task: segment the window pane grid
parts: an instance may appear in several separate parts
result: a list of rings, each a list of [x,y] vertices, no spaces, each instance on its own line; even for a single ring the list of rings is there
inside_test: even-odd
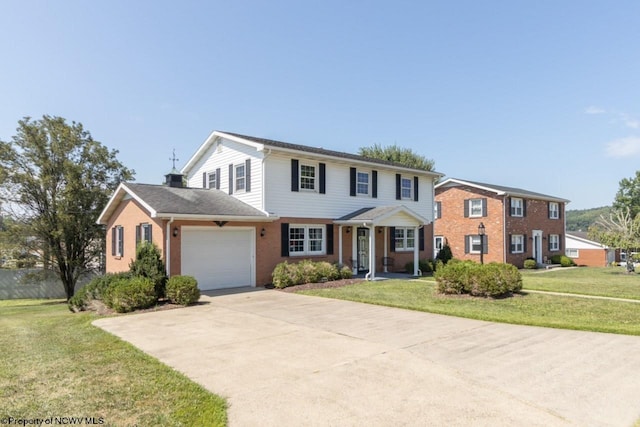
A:
[[[401,181],[401,195],[403,199],[410,199],[412,196],[412,184],[411,179],[406,178],[402,178]]]
[[[470,200],[470,216],[482,216],[482,200],[480,199],[474,199]]]
[[[358,172],[357,175],[357,194],[361,194],[368,195],[369,193],[369,175],[368,173]]]
[[[244,190],[245,188],[245,169],[244,165],[238,165],[240,166],[236,166],[235,170],[236,178],[235,180],[236,184],[236,191]]]
[[[300,168],[300,188],[302,189],[315,190],[315,166],[301,165]]]
[[[301,255],[312,255],[323,254],[325,251],[324,247],[325,231],[324,226],[308,226],[294,226],[289,228],[289,244],[290,254]]]

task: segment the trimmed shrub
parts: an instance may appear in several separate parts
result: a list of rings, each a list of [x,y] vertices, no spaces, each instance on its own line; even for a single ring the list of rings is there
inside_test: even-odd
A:
[[[296,284],[309,283],[316,283],[320,281],[321,277],[319,273],[315,263],[310,260],[306,259],[301,261],[297,264],[301,278],[301,282]]]
[[[457,294],[468,293],[474,296],[496,297],[515,292],[520,291],[522,287],[522,281],[520,273],[515,266],[510,264],[492,263],[482,265],[471,261],[459,261],[455,262],[450,262],[445,266],[437,270],[435,275],[436,279],[438,292],[448,294]]]
[[[297,264],[289,264],[286,260],[276,265],[272,274],[273,283],[275,287],[279,288],[283,288],[295,285],[302,283],[302,277],[298,268]]]
[[[166,297],[173,303],[186,306],[193,304],[199,300],[200,296],[200,291],[197,285],[197,280],[191,276],[174,276],[169,278],[166,285]]]
[[[524,262],[524,268],[527,269],[537,269],[537,262],[533,259],[526,259]]]
[[[129,272],[121,272],[119,273],[108,273],[102,276],[97,277],[93,279],[87,284],[78,290],[74,296],[68,302],[70,310],[76,312],[85,310],[92,299],[103,300],[110,286],[115,282],[124,279],[129,279],[131,276]]]
[[[318,280],[323,281],[331,281],[336,280],[340,278],[340,273],[338,269],[337,265],[325,261],[321,262],[315,263],[316,272],[318,277]]]
[[[106,305],[120,313],[132,311],[136,309],[142,309],[150,307],[157,301],[154,283],[151,279],[139,276],[128,279],[121,279],[114,282],[110,285],[105,294],[103,300]]]
[[[574,261],[570,258],[564,255],[560,257],[560,263],[562,267],[567,267],[574,266],[576,265]]]
[[[353,272],[351,268],[347,266],[343,266],[340,270],[340,278],[343,279],[351,279],[353,276]]]
[[[159,249],[155,244],[144,241],[139,244],[136,250],[136,259],[131,261],[130,266],[130,273],[134,276],[139,276],[149,278],[154,284],[156,298],[163,298],[165,295],[165,287],[167,278],[165,266]]]
[[[452,258],[453,260],[453,255],[450,247],[448,243],[445,243],[438,253],[436,257],[436,261],[442,261],[443,264],[447,264]]]
[[[435,264],[433,260],[427,259],[419,260],[419,268],[423,275],[432,272],[435,268]],[[414,270],[414,265],[413,260],[405,264],[405,271],[410,274],[412,274]]]
[[[561,264],[561,259],[562,255],[558,254],[554,255],[553,254],[550,258],[552,264]]]

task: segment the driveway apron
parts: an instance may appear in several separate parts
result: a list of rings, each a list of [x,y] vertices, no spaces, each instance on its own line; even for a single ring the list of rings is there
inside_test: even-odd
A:
[[[252,289],[230,293],[220,292],[202,296],[198,306],[95,320],[94,324],[129,342],[217,394],[228,398],[229,426],[445,426],[631,426],[640,416],[640,337],[501,324],[267,290]]]

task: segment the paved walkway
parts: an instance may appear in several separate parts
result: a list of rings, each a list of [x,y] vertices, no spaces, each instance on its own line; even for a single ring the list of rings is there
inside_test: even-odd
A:
[[[269,290],[203,295],[201,305],[188,308],[101,319],[93,323],[125,339],[214,392],[228,398],[230,426],[514,426],[631,426],[640,416],[640,337],[499,324]]]

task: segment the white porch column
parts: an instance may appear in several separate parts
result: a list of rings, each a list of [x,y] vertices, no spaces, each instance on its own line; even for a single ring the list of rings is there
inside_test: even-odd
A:
[[[419,264],[419,227],[415,227],[414,230],[414,276],[418,276]]]
[[[384,226],[384,258],[388,257],[388,227]],[[383,269],[384,273],[388,273],[387,263],[383,262]]]
[[[357,228],[354,226],[349,226],[351,227],[352,243],[352,269],[353,275],[357,275],[358,274],[358,270],[357,266],[358,262],[357,243]]]
[[[375,258],[376,254],[375,247],[375,226],[371,226],[369,229],[369,272],[367,275],[368,280],[375,280],[375,269],[376,265]]]
[[[339,244],[338,263],[341,267],[343,264],[343,251],[342,236],[343,226],[339,224],[339,237],[338,242]]]

